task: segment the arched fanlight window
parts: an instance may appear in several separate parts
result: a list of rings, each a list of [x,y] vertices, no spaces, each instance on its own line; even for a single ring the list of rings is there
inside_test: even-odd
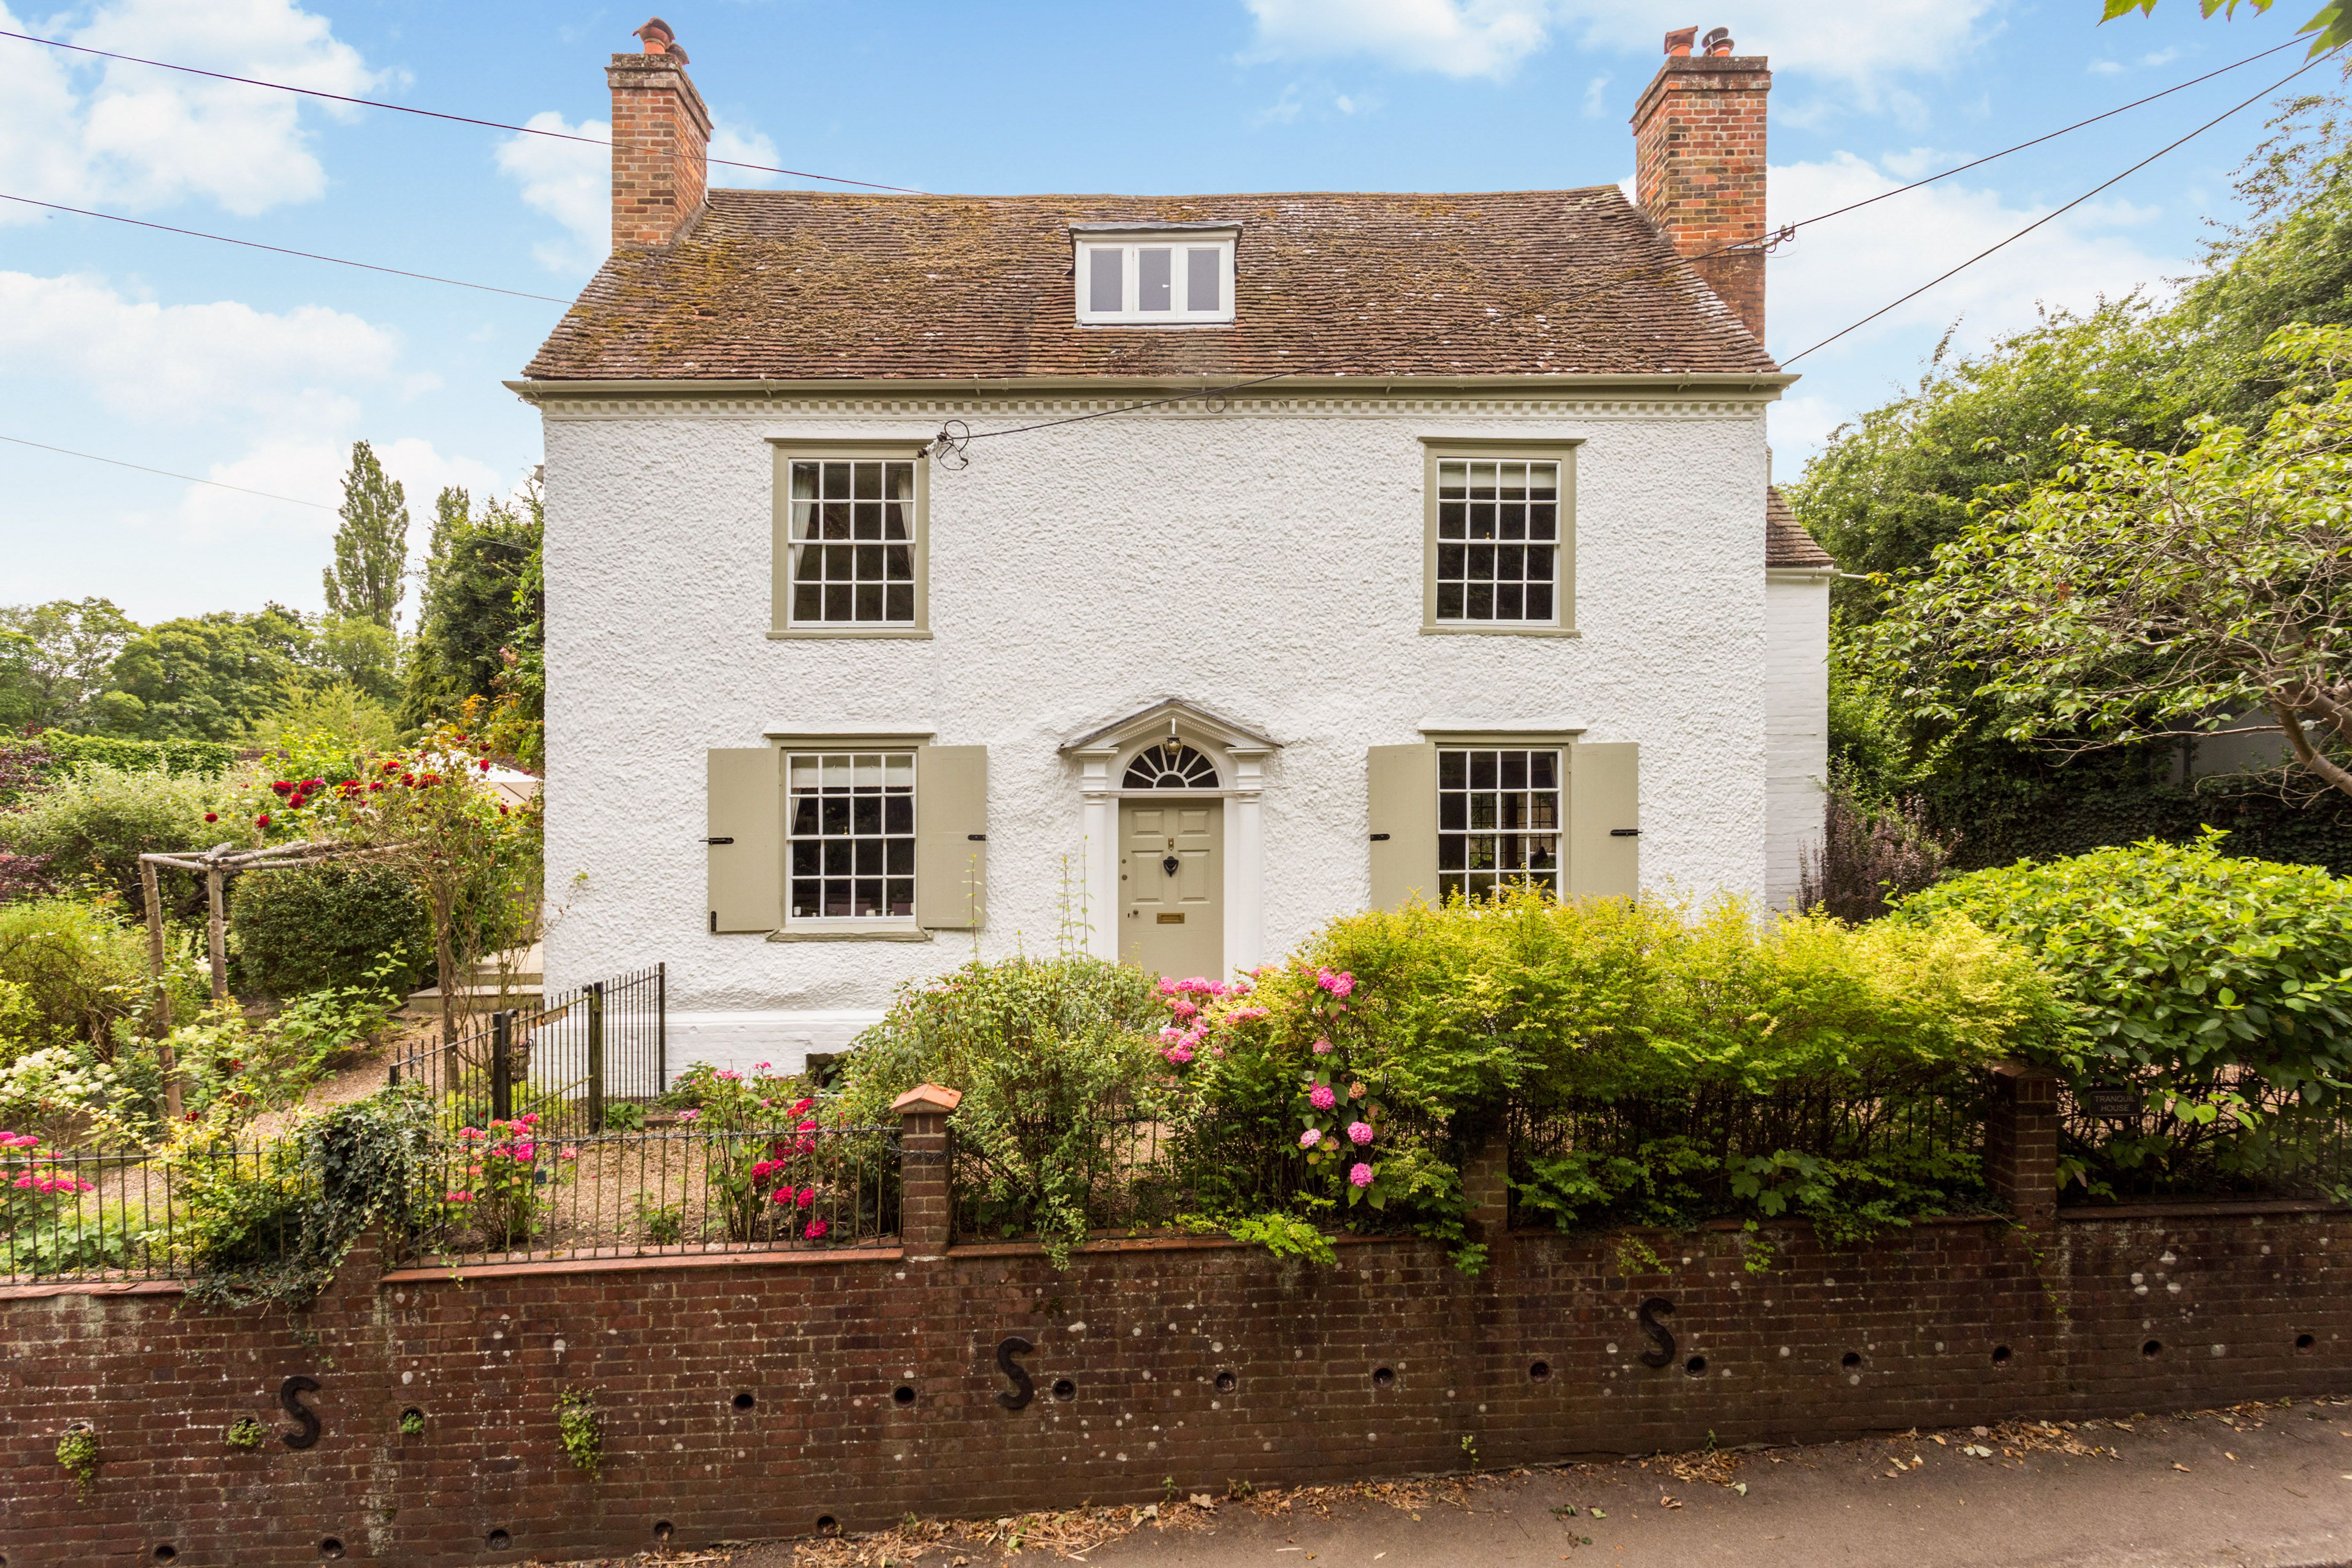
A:
[[[1121,787],[1129,789],[1213,789],[1219,784],[1215,766],[1206,756],[1172,736],[1140,752],[1126,770]]]

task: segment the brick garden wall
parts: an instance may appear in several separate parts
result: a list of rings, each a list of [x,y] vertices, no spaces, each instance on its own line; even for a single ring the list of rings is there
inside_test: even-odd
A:
[[[944,1247],[942,1117],[909,1115],[903,1247],[384,1273],[364,1248],[315,1308],[297,1316],[196,1312],[168,1285],[18,1287],[0,1292],[0,1567],[166,1561],[201,1564],[477,1563],[880,1525],[900,1517],[1159,1498],[1165,1478],[1188,1489],[1426,1471],[1498,1464],[1732,1443],[2352,1392],[2352,1296],[2337,1260],[2352,1249],[2352,1213],[2310,1205],[2184,1206],[2059,1215],[2028,1198],[2017,1218],[1930,1222],[1854,1248],[1824,1249],[1803,1226],[1773,1227],[1770,1272],[1750,1274],[1737,1229],[1684,1237],[1508,1236],[1475,1280],[1421,1241],[1343,1241],[1335,1269],[1207,1239],[1097,1243],[1060,1273],[1032,1246]],[[2029,1080],[1999,1108],[1987,1168],[2048,1192],[2046,1097]],[[604,1412],[604,1465],[592,1480],[560,1452],[553,1405],[566,1389],[592,1392]],[[58,1436],[76,1421],[95,1427],[105,1464],[87,1494],[56,1463]],[[320,1430],[309,1447],[279,1397],[297,1375]],[[245,1415],[269,1426],[258,1450],[231,1449],[224,1430]],[[999,1349],[1016,1337],[1033,1348],[1006,1356],[1034,1393],[1018,1410]],[[1489,1228],[1503,1215],[1498,1189],[1475,1206]],[[1472,1186],[1497,1184],[1499,1166],[1478,1162]],[[399,1434],[405,1409],[425,1417],[422,1436]]]

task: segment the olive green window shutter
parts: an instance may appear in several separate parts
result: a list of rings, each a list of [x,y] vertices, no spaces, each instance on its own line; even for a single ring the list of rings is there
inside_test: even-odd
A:
[[[984,912],[987,816],[987,748],[983,746],[923,746],[918,752],[916,789],[917,809],[916,902],[919,925],[926,929],[969,930],[981,926]]]
[[[1635,743],[1577,744],[1569,747],[1570,769],[1568,891],[1574,897],[1635,896],[1640,895],[1638,747]]]
[[[1439,901],[1437,880],[1437,754],[1435,746],[1426,743],[1368,748],[1370,900],[1375,909],[1397,910],[1416,894],[1433,903]]]
[[[782,752],[774,747],[708,750],[706,781],[709,930],[714,932],[772,931],[781,926],[782,904]]]

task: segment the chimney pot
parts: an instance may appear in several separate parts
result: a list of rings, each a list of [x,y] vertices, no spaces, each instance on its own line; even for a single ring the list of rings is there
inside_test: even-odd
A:
[[[1713,58],[1729,57],[1734,51],[1734,41],[1727,27],[1717,27],[1707,34],[1704,41],[1704,51],[1706,56]]]
[[[1669,57],[1686,57],[1691,55],[1698,29],[1694,26],[1670,30],[1664,36],[1664,54]]]

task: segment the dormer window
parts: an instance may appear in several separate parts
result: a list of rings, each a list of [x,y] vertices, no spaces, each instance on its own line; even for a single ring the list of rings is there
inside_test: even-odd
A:
[[[1079,323],[1137,325],[1223,323],[1234,321],[1234,249],[1238,231],[1232,226],[1178,224],[1155,226],[1073,225],[1076,319]]]

